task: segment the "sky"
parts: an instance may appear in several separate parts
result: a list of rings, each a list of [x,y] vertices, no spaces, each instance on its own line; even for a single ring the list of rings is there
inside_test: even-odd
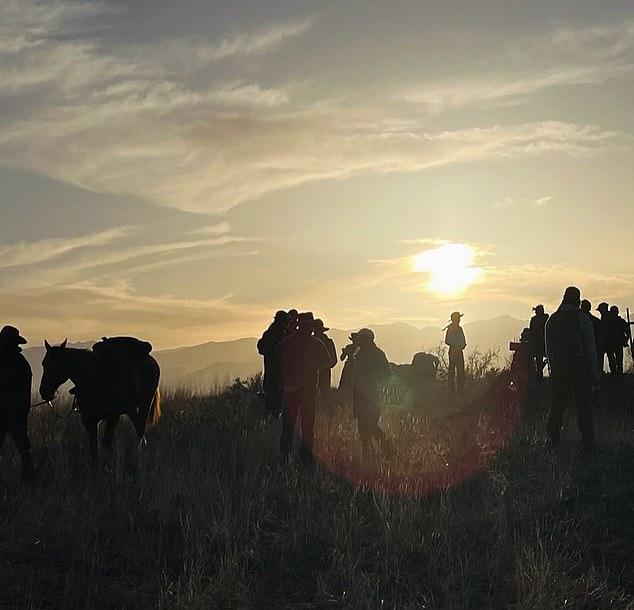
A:
[[[630,255],[634,222],[634,17],[630,0],[417,0],[322,2],[297,0],[69,1],[0,0],[0,322],[18,325],[32,342],[132,334],[166,347],[258,335],[278,308],[311,309],[331,326],[354,329],[367,324],[407,322],[420,327],[442,325],[455,308],[472,321],[506,314],[527,320],[535,303],[555,308],[566,285],[575,283],[590,300],[634,306],[634,278]]]

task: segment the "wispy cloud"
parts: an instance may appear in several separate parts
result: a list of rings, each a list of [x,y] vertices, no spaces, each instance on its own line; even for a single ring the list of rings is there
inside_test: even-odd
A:
[[[550,195],[546,195],[544,196],[540,196],[536,198],[530,198],[506,197],[493,203],[493,208],[498,209],[508,209],[510,208],[530,206],[541,208],[545,207],[551,203],[554,197]]]
[[[114,243],[130,233],[131,228],[117,228],[94,234],[73,238],[59,238],[43,240],[28,243],[24,242],[0,246],[0,269],[18,266],[36,265],[75,251],[87,248],[96,248]]]
[[[85,18],[108,12],[111,6],[97,2],[84,12],[83,3],[58,2],[56,17],[46,16],[37,3],[26,1],[26,23],[8,20],[3,29],[3,40],[18,39],[28,32],[29,45],[0,66],[0,89],[25,99],[33,109],[25,116],[6,114],[0,119],[0,164],[28,169],[95,190],[130,195],[185,209],[208,212],[226,209],[238,203],[278,190],[316,180],[337,179],[359,174],[409,172],[456,163],[551,154],[574,156],[599,154],[622,144],[622,135],[593,124],[540,121],[434,130],[417,104],[407,104],[387,91],[385,99],[356,103],[343,99],[328,101],[294,99],[295,82],[268,86],[237,77],[234,81],[188,80],[186,71],[170,69],[160,52],[154,56],[140,45],[107,47],[101,39],[72,35]],[[473,102],[482,99],[512,97],[540,88],[595,79],[595,67],[574,66],[508,82],[456,82],[412,94],[411,101],[430,99],[429,105]],[[266,52],[314,27],[315,19],[306,18],[231,37],[207,48],[209,62],[240,55]],[[200,41],[180,40],[191,52],[201,54]],[[0,23],[17,8],[10,2],[11,11],[0,6]]]
[[[300,20],[271,26],[248,33],[242,33],[224,39],[218,43],[198,48],[197,53],[200,60],[205,61],[219,61],[234,56],[260,54],[269,52],[288,40],[302,35],[311,29],[316,21],[314,16]]]

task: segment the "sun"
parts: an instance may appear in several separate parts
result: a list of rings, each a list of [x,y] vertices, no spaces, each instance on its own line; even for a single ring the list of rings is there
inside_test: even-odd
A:
[[[413,257],[413,268],[416,272],[428,274],[427,286],[430,290],[439,294],[448,295],[461,293],[478,280],[483,270],[475,265],[477,256],[476,251],[470,246],[466,244],[445,244],[436,248],[422,252]]]

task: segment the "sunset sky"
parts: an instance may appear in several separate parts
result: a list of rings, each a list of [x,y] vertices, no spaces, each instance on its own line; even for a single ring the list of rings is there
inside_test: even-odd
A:
[[[566,284],[578,284],[589,299],[634,306],[631,248],[634,225],[634,14],[631,0],[513,0],[183,1],[131,0],[127,2],[0,0],[0,322],[17,324],[34,344],[48,338],[94,339],[107,334],[135,334],[164,347],[259,334],[277,308],[311,309],[337,328],[401,321],[423,326],[443,324],[453,309],[463,310],[468,321],[508,314],[525,320],[536,302],[554,308]]]

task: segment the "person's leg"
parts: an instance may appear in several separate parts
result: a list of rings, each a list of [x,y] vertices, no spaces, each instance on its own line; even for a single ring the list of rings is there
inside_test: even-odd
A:
[[[282,419],[282,432],[280,446],[281,453],[283,458],[288,458],[292,449],[294,431],[299,409],[299,392],[284,393]]]
[[[459,392],[464,391],[465,383],[465,370],[464,353],[461,349],[456,356],[457,364],[456,363],[457,371],[457,388]]]
[[[11,427],[10,432],[21,459],[22,467],[22,478],[31,482],[35,477],[35,470],[30,451],[30,443],[28,438],[27,421],[27,414]]]
[[[592,404],[592,383],[590,377],[584,377],[576,380],[573,385],[573,391],[577,415],[578,426],[582,436],[583,449],[585,454],[591,453],[593,447],[594,437],[593,415]]]
[[[362,451],[364,460],[370,459],[370,444],[372,435],[370,423],[366,413],[359,413],[357,420],[358,432],[362,447]]]
[[[265,388],[265,408],[266,414],[273,417],[277,417],[282,411],[282,394],[277,384],[273,383],[269,383]]]
[[[315,416],[317,403],[317,394],[315,390],[305,390],[302,394],[302,400],[300,409],[301,427],[302,433],[300,449],[300,456],[303,462],[311,461],[313,457],[314,433]]]
[[[615,351],[615,356],[616,376],[618,381],[622,380],[623,374],[623,369],[624,351],[623,347],[618,346]]]
[[[565,411],[566,404],[570,396],[570,383],[568,379],[557,376],[551,377],[551,404],[549,417],[547,423],[547,434],[553,446],[558,445],[560,438],[560,433],[563,422],[563,415]]]
[[[544,373],[544,356],[541,354],[537,354],[535,357],[535,368],[536,376],[538,380],[542,380]]]
[[[449,389],[451,391],[453,391],[455,386],[454,383],[456,371],[456,366],[455,357],[452,351],[450,349],[449,354],[449,360],[447,378]]]
[[[611,376],[616,380],[617,374],[616,351],[612,348],[607,349],[607,355]]]

